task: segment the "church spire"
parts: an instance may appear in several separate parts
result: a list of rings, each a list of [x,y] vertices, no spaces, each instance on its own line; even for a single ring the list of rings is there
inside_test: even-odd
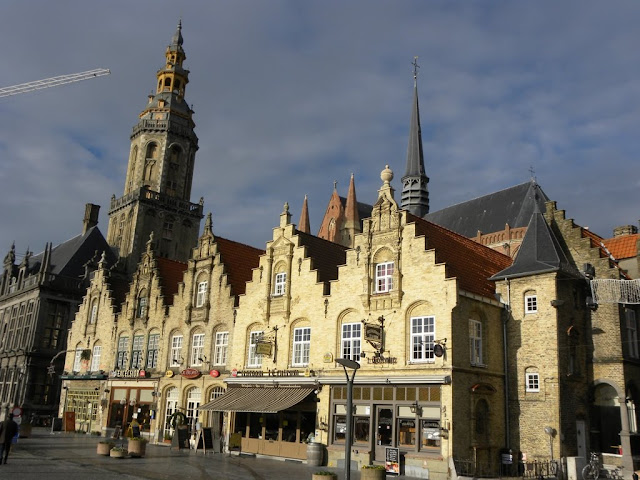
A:
[[[406,169],[405,174],[402,178],[402,185],[401,208],[408,210],[413,214],[419,217],[425,216],[429,211],[429,198],[427,186],[429,179],[425,173],[424,161],[420,122],[417,80],[418,70],[417,57],[414,57],[413,68],[414,84],[413,105],[410,124]]]
[[[352,172],[344,210],[344,219],[341,225],[341,244],[346,246],[353,247],[355,240],[355,235],[361,232],[361,228],[356,196],[356,191],[355,186],[354,175]]]
[[[307,195],[305,195],[302,208],[298,229],[301,232],[310,234],[310,222],[308,208],[308,200]]]

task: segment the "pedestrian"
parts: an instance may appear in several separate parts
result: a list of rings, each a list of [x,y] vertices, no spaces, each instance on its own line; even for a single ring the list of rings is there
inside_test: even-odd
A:
[[[18,432],[18,424],[13,420],[14,414],[9,412],[8,418],[3,421],[0,425],[0,464],[6,464],[13,439]]]

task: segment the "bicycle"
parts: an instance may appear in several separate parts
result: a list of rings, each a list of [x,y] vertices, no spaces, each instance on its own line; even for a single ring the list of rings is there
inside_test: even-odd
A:
[[[602,476],[602,477],[613,480],[619,480],[623,478],[621,471],[622,467],[615,467],[610,470],[605,468],[601,462],[599,454],[591,451],[589,463],[582,469],[582,476],[583,480],[596,480]]]

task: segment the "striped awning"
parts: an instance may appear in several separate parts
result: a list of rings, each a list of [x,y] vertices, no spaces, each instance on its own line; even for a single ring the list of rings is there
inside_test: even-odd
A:
[[[314,387],[257,387],[239,387],[231,388],[222,396],[212,401],[202,405],[198,408],[199,410],[218,411],[251,412],[274,413],[284,410],[304,400],[308,395],[314,391]]]

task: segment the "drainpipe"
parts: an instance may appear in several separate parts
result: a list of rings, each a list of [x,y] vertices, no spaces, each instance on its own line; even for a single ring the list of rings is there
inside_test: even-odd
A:
[[[508,354],[507,331],[507,323],[510,313],[510,283],[509,279],[506,279],[507,295],[507,303],[504,307],[503,316],[503,355],[505,378],[504,399],[505,403],[504,407],[505,419],[505,432],[506,438],[505,447],[510,449],[510,429],[509,406],[509,385]]]

